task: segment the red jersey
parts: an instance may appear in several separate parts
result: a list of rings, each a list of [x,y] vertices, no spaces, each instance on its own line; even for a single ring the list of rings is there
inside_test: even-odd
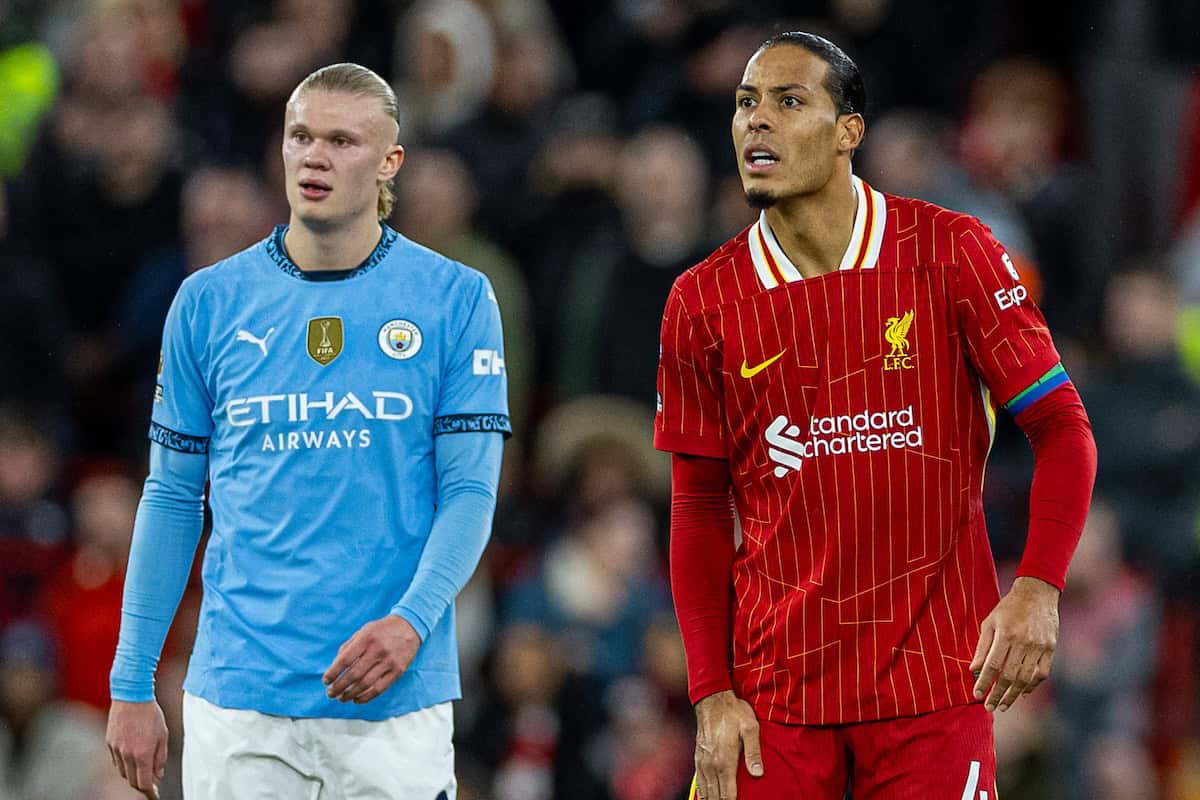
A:
[[[982,621],[1000,599],[985,527],[981,485],[998,403],[1016,413],[1067,381],[1045,323],[1004,250],[977,219],[916,200],[881,194],[854,177],[858,201],[851,242],[837,271],[804,280],[776,241],[765,216],[677,279],[667,303],[662,330],[655,443],[660,450],[728,459],[741,538],[734,562],[733,686],[763,720],[810,725],[838,724],[918,714],[973,701],[970,664]]]

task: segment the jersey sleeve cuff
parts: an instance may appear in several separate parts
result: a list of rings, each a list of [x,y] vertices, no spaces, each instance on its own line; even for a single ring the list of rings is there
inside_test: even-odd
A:
[[[113,677],[110,680],[110,696],[113,701],[136,703],[149,702],[155,700],[154,681],[135,681]]]
[[[732,682],[726,674],[723,680],[718,676],[697,684],[690,686],[688,692],[690,702],[694,705],[698,703],[705,698],[719,692],[732,690]]]
[[[421,618],[415,611],[405,606],[398,605],[392,609],[390,613],[403,619],[411,625],[423,643],[428,640],[431,631],[430,627]]]
[[[728,458],[728,452],[725,442],[721,439],[697,436],[656,429],[654,433],[654,447],[661,451],[712,458],[723,459]]]

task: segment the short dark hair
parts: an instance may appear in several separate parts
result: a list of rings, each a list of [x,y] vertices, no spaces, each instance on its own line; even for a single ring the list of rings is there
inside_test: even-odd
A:
[[[866,104],[866,89],[859,68],[840,47],[827,39],[815,34],[799,31],[790,31],[776,34],[759,46],[758,53],[779,45],[792,45],[801,47],[825,61],[830,66],[824,85],[832,99],[839,115],[855,113],[864,115]]]

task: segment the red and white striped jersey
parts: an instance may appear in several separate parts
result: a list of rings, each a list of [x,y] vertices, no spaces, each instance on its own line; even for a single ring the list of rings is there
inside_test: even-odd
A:
[[[979,220],[920,201],[881,194],[854,176],[858,202],[851,240],[838,270],[805,280],[776,241],[765,216],[678,278],[668,299],[662,328],[655,443],[662,450],[728,459],[742,538],[733,567],[734,603],[732,671],[735,689],[765,719],[781,723],[836,724],[917,714],[973,701],[969,668],[981,621],[1000,598],[986,533],[981,497],[984,466],[993,436],[996,404],[1024,408],[1066,380],[1047,328],[1003,249]]]

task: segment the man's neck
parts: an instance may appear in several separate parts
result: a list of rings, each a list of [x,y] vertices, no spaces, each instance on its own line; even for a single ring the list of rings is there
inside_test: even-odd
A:
[[[297,219],[293,213],[284,242],[289,258],[304,271],[340,270],[354,268],[367,259],[378,244],[382,231],[379,221],[371,217],[365,217],[348,226],[332,228],[312,227]]]
[[[857,195],[848,174],[835,176],[818,192],[782,201],[766,211],[767,221],[784,252],[804,277],[813,277],[837,270],[851,239],[857,208]]]

